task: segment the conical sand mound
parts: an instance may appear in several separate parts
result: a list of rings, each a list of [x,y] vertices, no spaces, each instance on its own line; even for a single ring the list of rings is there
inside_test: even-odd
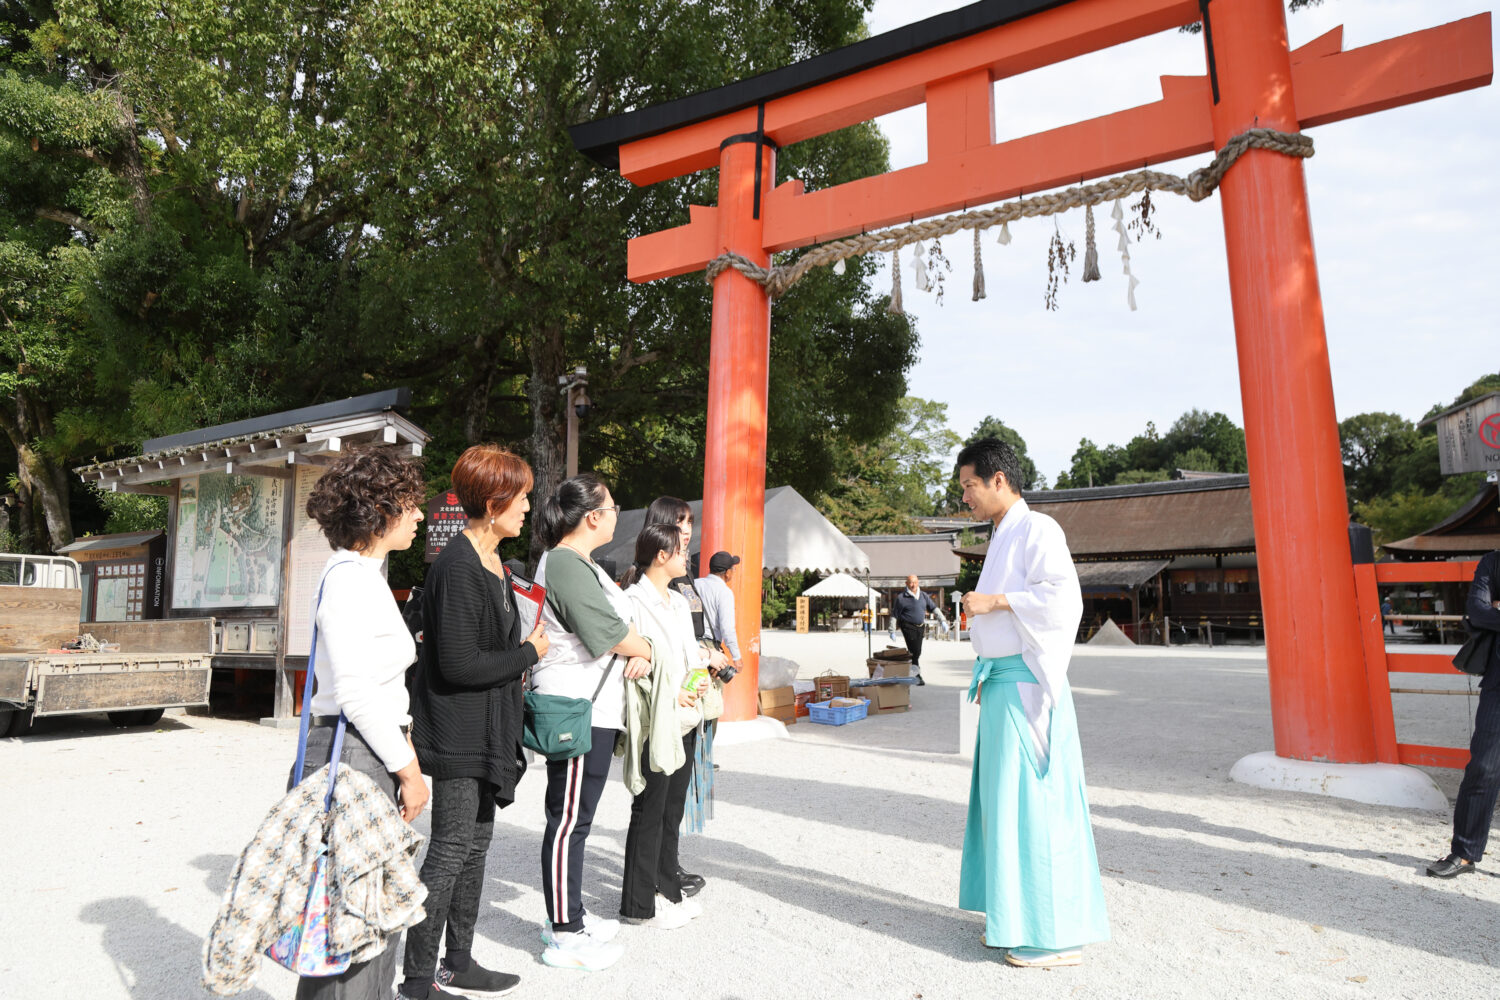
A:
[[[1135,644],[1111,619],[1107,619],[1094,636],[1088,640],[1087,644],[1092,645],[1115,646],[1134,646]]]

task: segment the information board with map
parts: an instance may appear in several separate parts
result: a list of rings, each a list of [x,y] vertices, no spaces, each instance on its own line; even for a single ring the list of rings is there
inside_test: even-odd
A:
[[[286,481],[277,478],[217,473],[205,473],[180,480],[178,500],[173,605],[177,608],[267,607],[279,604]]]

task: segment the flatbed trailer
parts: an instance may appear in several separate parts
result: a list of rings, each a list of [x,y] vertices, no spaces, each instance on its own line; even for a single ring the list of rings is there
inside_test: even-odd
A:
[[[79,622],[81,599],[75,562],[54,557],[4,556],[0,558],[0,736],[20,736],[29,729],[33,718],[94,712],[106,713],[117,726],[148,725],[158,721],[166,708],[208,704],[214,646],[214,618],[102,622]],[[108,648],[89,652],[64,651],[59,647],[87,632]]]

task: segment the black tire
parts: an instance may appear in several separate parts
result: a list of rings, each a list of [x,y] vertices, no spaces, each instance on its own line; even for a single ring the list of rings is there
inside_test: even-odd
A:
[[[126,710],[108,712],[107,716],[112,724],[118,727],[130,727],[151,725],[159,721],[165,710],[161,708],[148,709]]]
[[[0,710],[0,736],[13,737],[20,737],[29,731],[34,713],[31,709],[12,709]]]

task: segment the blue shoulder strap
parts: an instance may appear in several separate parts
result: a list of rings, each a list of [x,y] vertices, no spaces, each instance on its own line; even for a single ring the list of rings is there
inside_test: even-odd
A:
[[[310,651],[306,668],[297,754],[294,771],[294,786],[300,784],[304,775],[305,758],[311,723],[311,706],[313,695],[317,649],[317,616],[327,578],[331,573],[331,568],[326,571],[320,584],[312,621],[313,625]],[[330,754],[330,771],[328,788],[324,798],[324,810],[331,808],[335,780],[340,761],[347,720],[341,711]]]

